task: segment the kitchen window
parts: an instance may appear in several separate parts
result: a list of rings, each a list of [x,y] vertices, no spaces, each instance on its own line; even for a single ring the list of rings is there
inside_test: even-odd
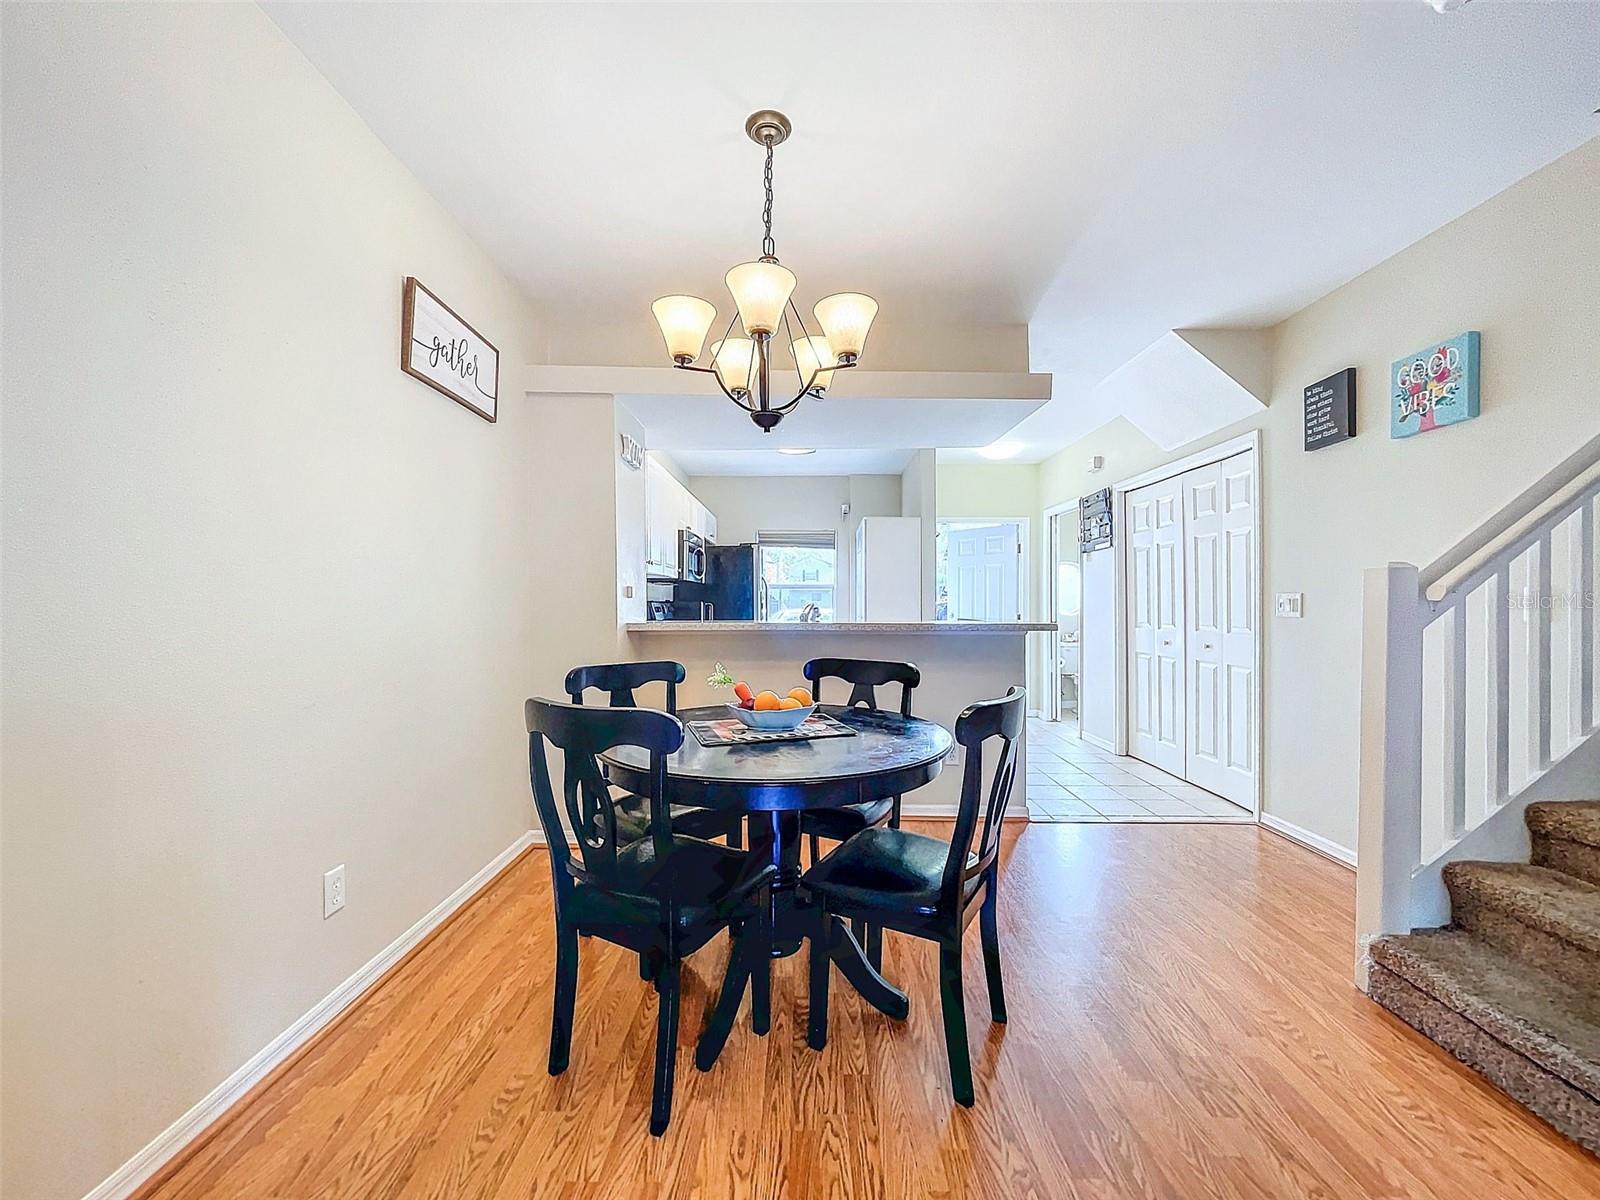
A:
[[[814,614],[816,620],[830,622],[837,619],[835,602],[837,555],[835,534],[830,531],[760,531],[757,536],[759,567],[765,599],[765,620],[797,622]]]

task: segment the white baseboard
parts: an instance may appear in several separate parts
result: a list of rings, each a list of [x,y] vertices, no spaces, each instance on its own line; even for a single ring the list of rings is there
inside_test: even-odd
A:
[[[531,829],[520,837],[273,1040],[85,1196],[84,1200],[124,1200],[213,1124],[245,1094],[350,1005],[412,949],[498,875],[535,840]]]
[[[1117,753],[1113,741],[1082,730],[1080,725],[1079,739],[1112,753]]]
[[[1354,869],[1357,861],[1355,852],[1339,844],[1267,812],[1262,812],[1259,819],[1262,825],[1324,856]]]
[[[931,802],[913,803],[902,801],[901,813],[903,817],[954,820],[957,815],[957,805],[953,802]],[[1008,806],[1002,817],[1006,820],[1026,820],[1028,816],[1026,803],[1013,800]]]

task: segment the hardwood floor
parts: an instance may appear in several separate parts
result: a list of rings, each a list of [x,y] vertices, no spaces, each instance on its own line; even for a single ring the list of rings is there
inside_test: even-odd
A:
[[[647,1136],[655,997],[623,950],[585,939],[571,1069],[559,1079],[545,1074],[553,962],[547,857],[537,847],[299,1060],[236,1111],[194,1154],[143,1194],[153,1198],[628,1197],[1167,1197],[1487,1199],[1600,1196],[1600,1162],[1559,1137],[1351,987],[1353,874],[1254,826],[1033,825],[1008,830],[1000,907],[1010,1025],[989,1026],[977,929],[969,931],[966,972],[977,1107],[952,1105],[941,1034],[934,947],[888,934],[884,972],[912,995],[911,1018],[897,1025],[868,1008],[844,985],[833,988],[830,1045],[819,1055],[805,1048],[804,955],[775,964],[772,1034],[756,1040],[745,1011],[718,1065],[705,1075],[692,1068],[692,1045],[723,966],[723,946],[707,947],[687,971],[674,1123],[662,1140]]]

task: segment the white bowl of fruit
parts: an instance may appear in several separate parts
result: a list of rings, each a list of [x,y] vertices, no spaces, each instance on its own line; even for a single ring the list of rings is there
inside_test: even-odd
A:
[[[752,728],[767,731],[787,731],[795,729],[817,709],[809,691],[801,687],[794,688],[784,697],[770,690],[755,692],[744,681],[733,685],[737,703],[727,706],[743,723]]]

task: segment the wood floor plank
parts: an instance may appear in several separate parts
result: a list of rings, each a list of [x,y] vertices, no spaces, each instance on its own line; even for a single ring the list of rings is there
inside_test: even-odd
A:
[[[581,947],[578,1013],[569,1072],[555,1079],[544,1072],[554,971],[548,864],[540,850],[523,858],[286,1071],[254,1095],[139,1200],[605,1198],[640,1200],[900,1197],[1200,1200],[1543,1198],[1600,1195],[1600,1161],[1565,1141],[1350,986],[1353,875],[1256,827],[1223,825],[1038,825],[1007,828],[999,917],[1010,1024],[992,1027],[976,929],[966,948],[967,1024],[979,1103],[970,1111],[952,1104],[943,1044],[934,947],[889,934],[884,972],[913,998],[907,1022],[884,1019],[834,975],[828,1048],[819,1055],[805,1047],[805,955],[775,963],[771,1033],[755,1038],[747,1004],[717,1066],[698,1073],[691,1056],[725,966],[725,945],[708,946],[686,967],[677,1094],[667,1137],[652,1140],[646,1131],[656,1003],[631,954],[586,938]]]

